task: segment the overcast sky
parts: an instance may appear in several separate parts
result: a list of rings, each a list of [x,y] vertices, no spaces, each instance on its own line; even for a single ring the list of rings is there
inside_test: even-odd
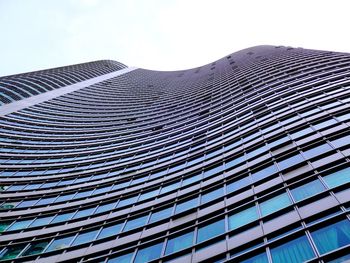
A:
[[[279,45],[327,50],[350,52],[350,0],[295,0],[291,1],[273,0],[123,0],[0,0],[0,76],[102,59],[113,59],[130,66],[161,70],[187,69],[209,63],[235,51],[252,46],[264,44]]]

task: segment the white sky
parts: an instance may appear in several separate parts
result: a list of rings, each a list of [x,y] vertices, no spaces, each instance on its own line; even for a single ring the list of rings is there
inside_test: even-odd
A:
[[[350,0],[295,0],[291,1],[273,0],[119,0],[0,0],[0,76],[102,59],[111,59],[119,61],[127,65],[159,70],[170,70],[191,68],[209,63],[240,49],[262,44],[281,45],[326,50],[350,52]]]

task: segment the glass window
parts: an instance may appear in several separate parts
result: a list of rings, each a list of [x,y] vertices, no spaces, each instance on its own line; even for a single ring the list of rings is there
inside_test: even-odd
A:
[[[54,240],[48,247],[45,252],[53,251],[54,250],[63,249],[69,247],[70,244],[74,237],[75,236],[68,236],[70,237],[59,238]]]
[[[92,215],[95,209],[95,207],[91,208],[90,208],[78,211],[74,216],[73,219],[74,217],[74,219],[83,217],[87,216]]]
[[[246,186],[250,184],[251,182],[249,177],[245,177],[241,179],[228,184],[227,187],[227,193],[231,193],[240,189],[241,189]]]
[[[201,203],[203,204],[211,201],[217,198],[225,196],[224,195],[224,193],[223,188],[219,188],[217,189],[212,191],[208,193],[203,194],[201,197]]]
[[[203,178],[206,178],[210,176],[220,172],[223,171],[224,167],[223,169],[223,165],[219,165],[219,166],[212,167],[211,169],[204,171],[203,176]]]
[[[341,170],[331,174],[323,177],[324,180],[330,188],[336,187],[343,184],[350,182],[350,168],[346,168],[346,169]]]
[[[35,200],[31,200],[23,201],[16,207],[18,208],[29,207],[34,205],[38,200],[36,198]]]
[[[273,263],[281,263],[290,262],[293,258],[293,262],[297,263],[298,262],[303,262],[308,260],[314,257],[315,256],[311,247],[306,237],[307,236],[303,236],[271,249],[271,254]]]
[[[194,175],[183,180],[182,186],[185,186],[197,181],[201,180],[202,176],[202,174],[196,174],[198,175]]]
[[[339,148],[343,146],[348,145],[350,142],[350,135],[349,135],[333,140],[331,140],[332,144],[336,147]]]
[[[180,181],[173,183],[162,187],[160,193],[161,194],[169,192],[175,189],[179,189],[178,188],[180,185]]]
[[[130,254],[119,256],[115,258],[112,258],[107,261],[107,263],[130,263],[133,255],[133,253],[130,253]]]
[[[47,198],[40,199],[36,204],[37,206],[41,205],[45,205],[53,203],[56,198],[56,195],[55,197]]]
[[[99,235],[98,234],[98,239],[99,239],[112,236],[118,234],[120,232],[122,225],[122,223],[119,224],[110,226],[104,226]]]
[[[193,245],[193,243],[194,231],[187,233],[177,237],[169,239],[167,243],[166,248],[165,255],[170,254],[189,247]]]
[[[229,229],[231,230],[236,229],[253,221],[259,218],[258,217],[257,211],[255,206],[249,208],[234,214],[230,215],[228,221],[229,219]]]
[[[285,169],[297,164],[303,162],[303,159],[304,160],[300,154],[298,154],[293,156],[292,156],[284,160],[278,162],[280,169]]]
[[[28,249],[21,255],[23,256],[28,256],[42,253],[48,244],[48,242],[38,242],[36,243],[32,243]]]
[[[319,180],[315,180],[310,182],[295,188],[291,190],[292,195],[296,202],[297,202],[304,199],[314,195],[325,190],[325,188]]]
[[[291,204],[291,202],[287,194],[288,193],[284,193],[279,195],[265,201],[260,204],[260,207],[262,216],[265,216],[275,212]]]
[[[244,155],[241,156],[236,158],[225,163],[225,168],[228,169],[229,169],[240,163],[244,161],[245,159]]]
[[[156,190],[151,191],[141,194],[139,200],[137,201],[140,201],[153,197],[157,195],[159,191],[159,189],[154,189]]]
[[[150,220],[150,224],[151,223],[161,220],[165,218],[170,217],[173,209],[173,207],[169,207],[169,208],[152,213]]]
[[[123,230],[124,231],[126,231],[134,229],[145,225],[147,221],[148,215],[141,217],[130,220],[128,220]]]
[[[117,207],[119,207],[117,208],[121,207],[135,203],[137,200],[138,196],[134,196],[126,199],[120,200],[120,202],[119,202]]]
[[[98,230],[94,230],[94,231],[87,232],[78,234],[78,235],[74,241],[72,245],[79,245],[81,244],[90,242],[94,240],[97,234]]]
[[[197,239],[197,243],[202,242],[211,238],[219,235],[225,232],[225,223],[224,219],[218,221],[205,226],[199,228],[198,230]]]
[[[184,211],[188,210],[197,206],[197,198],[195,198],[178,204],[177,203],[176,208],[175,212],[176,214]]]
[[[308,134],[312,133],[314,131],[309,127],[304,129],[290,134],[293,139],[295,139],[305,135]]]
[[[0,233],[4,231],[12,222],[8,222],[10,221],[6,222],[0,222]]]
[[[268,263],[268,261],[266,253],[264,253],[266,252],[262,253],[258,255],[254,256],[251,258],[241,261],[239,262],[244,263]]]
[[[8,247],[3,250],[0,254],[0,260],[11,259],[16,258],[24,248],[27,245],[22,244],[21,245],[17,245]]]
[[[95,214],[101,213],[112,210],[115,206],[116,206],[117,202],[113,202],[115,203],[112,203],[101,205],[98,207],[94,213]]]
[[[42,226],[48,224],[49,224],[53,217],[46,217],[42,218],[39,218],[35,219],[33,223],[29,226],[31,227]]]
[[[311,235],[320,253],[323,254],[339,248],[344,246],[350,244],[350,224],[349,220],[345,219],[332,225],[324,227],[318,230],[311,232]]]
[[[134,263],[145,263],[155,259],[159,258],[162,250],[163,244],[164,243],[160,243],[138,250],[138,251],[135,258]]]
[[[55,223],[62,222],[68,220],[70,220],[74,214],[76,212],[70,212],[72,213],[67,213],[58,215],[53,219],[51,223]]]
[[[304,155],[308,158],[310,159],[314,157],[322,154],[328,151],[330,151],[333,149],[327,144],[323,144],[321,145],[320,145],[311,149],[304,151]]]
[[[275,165],[270,165],[272,166],[267,167],[256,172],[252,173],[252,178],[254,182],[258,181],[271,175],[277,172],[277,167],[276,169]]]
[[[18,221],[12,224],[7,230],[7,231],[16,230],[27,228],[29,224],[33,221],[31,218],[30,220],[26,220]]]
[[[55,201],[55,203],[60,202],[67,201],[71,199],[72,199],[75,194],[74,192],[73,194],[63,195],[58,197]]]

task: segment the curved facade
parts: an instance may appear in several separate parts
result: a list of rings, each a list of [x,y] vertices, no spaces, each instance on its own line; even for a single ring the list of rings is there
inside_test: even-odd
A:
[[[11,262],[135,262],[246,262],[258,263],[297,262],[341,262],[350,259],[350,189],[349,155],[350,151],[350,54],[269,46],[259,46],[237,52],[205,66],[182,71],[166,72],[141,69],[127,69],[121,63],[110,61],[111,66],[96,70],[106,62],[94,62],[92,71],[89,63],[80,64],[73,80],[70,67],[0,78],[2,101],[13,107],[11,112],[0,117],[1,128],[0,227],[0,260]],[[99,76],[93,84],[80,86],[76,90],[32,104],[28,107],[16,110],[17,105],[38,92],[49,94],[53,90]],[[30,91],[21,97],[13,94],[24,85],[24,79],[31,81]],[[62,83],[52,89],[44,88],[52,84],[51,79],[62,79]]]

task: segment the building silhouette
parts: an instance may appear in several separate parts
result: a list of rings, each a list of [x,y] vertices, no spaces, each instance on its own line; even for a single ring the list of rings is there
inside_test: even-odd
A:
[[[273,46],[257,46],[237,52],[202,67],[178,71],[155,71],[128,67],[115,61],[100,61],[4,77],[0,77],[1,164],[0,189],[0,262],[137,262],[243,262],[247,263],[312,262],[342,262],[350,259],[350,167],[350,54]]]

